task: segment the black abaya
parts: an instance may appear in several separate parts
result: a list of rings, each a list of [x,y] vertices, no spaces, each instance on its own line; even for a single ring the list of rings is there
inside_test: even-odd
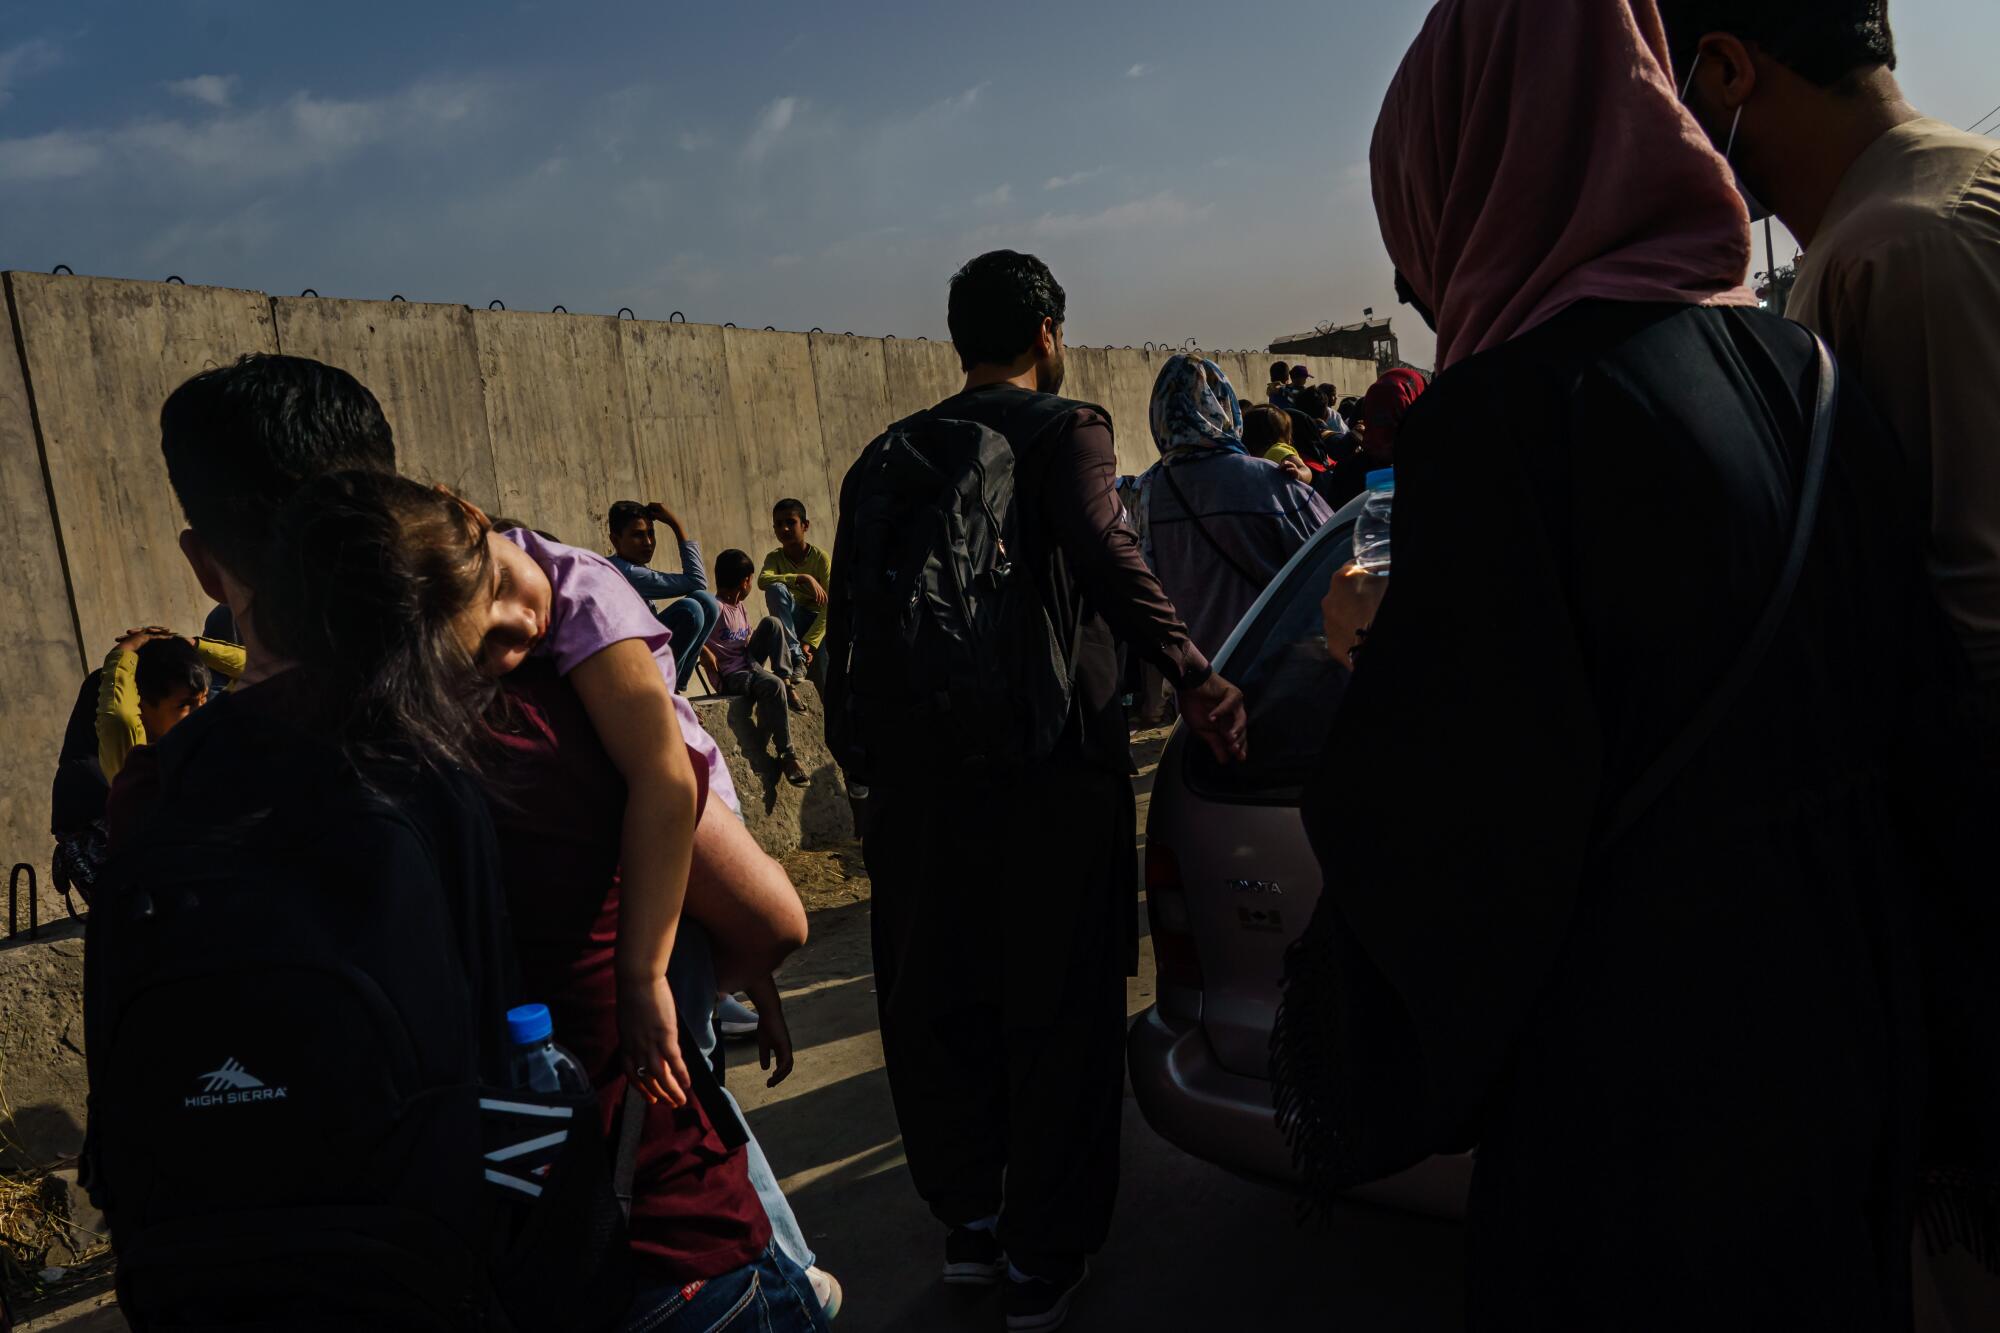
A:
[[[1474,1329],[1881,1329],[1907,1320],[1907,1266],[1921,1081],[1908,852],[1893,809],[1914,737],[1928,735],[1947,648],[1926,590],[1918,518],[1899,498],[1894,446],[1852,385],[1844,386],[1821,515],[1793,605],[1760,670],[1718,729],[1639,827],[1612,847],[1599,845],[1605,814],[1710,696],[1763,609],[1788,545],[1818,371],[1810,339],[1797,327],[1752,311],[1590,302],[1446,372],[1412,410],[1399,437],[1392,588],[1362,655],[1304,816],[1328,883],[1315,923],[1293,951],[1275,1052],[1301,1163],[1322,1187],[1440,1152],[1479,1148],[1469,1232]]]

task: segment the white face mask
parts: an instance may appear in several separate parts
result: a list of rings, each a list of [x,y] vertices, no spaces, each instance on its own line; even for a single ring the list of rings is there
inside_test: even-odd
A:
[[[1731,164],[1736,188],[1748,212],[1750,221],[1755,223],[1772,215],[1772,210],[1762,204],[1746,185],[1739,171]],[[1728,140],[1721,150],[1726,162],[1730,159],[1740,126],[1744,108],[1739,105],[1732,123]],[[1680,94],[1680,100],[1685,104],[1702,56],[1698,52]]]

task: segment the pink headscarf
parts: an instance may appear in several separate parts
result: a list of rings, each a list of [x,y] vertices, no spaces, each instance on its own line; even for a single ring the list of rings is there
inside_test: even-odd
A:
[[[1751,259],[1748,219],[1730,171],[1676,95],[1656,0],[1439,0],[1393,81],[1377,125],[1371,152],[1374,194],[1386,248],[1417,296],[1436,314],[1439,369],[1520,335],[1585,298],[1754,306],[1755,298],[1742,284]]]

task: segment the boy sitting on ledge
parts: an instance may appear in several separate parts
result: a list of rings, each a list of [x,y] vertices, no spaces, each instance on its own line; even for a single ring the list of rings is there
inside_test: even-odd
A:
[[[799,788],[811,781],[794,752],[788,713],[806,711],[793,683],[794,664],[785,627],[776,616],[766,615],[753,630],[745,606],[756,570],[749,556],[741,550],[729,549],[719,554],[714,568],[720,618],[702,653],[704,664],[723,695],[748,695],[758,704],[763,724],[770,729],[785,780]]]

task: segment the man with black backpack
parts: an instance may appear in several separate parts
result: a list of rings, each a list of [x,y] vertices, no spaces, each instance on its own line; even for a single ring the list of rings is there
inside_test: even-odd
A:
[[[1116,1188],[1125,1018],[1123,980],[1136,969],[1136,818],[1114,636],[1158,669],[1179,692],[1182,719],[1223,761],[1244,756],[1245,713],[1241,693],[1213,674],[1141,556],[1118,499],[1111,422],[1103,408],[1062,398],[1065,292],[1038,258],[1002,250],[973,259],[952,280],[948,320],[967,378],[964,391],[893,427],[866,450],[844,481],[828,616],[828,735],[842,767],[872,790],[865,856],[873,882],[873,943],[885,1059],[913,1180],[947,1232],[943,1278],[951,1284],[1005,1284],[1009,1329],[1057,1328],[1107,1231]]]

